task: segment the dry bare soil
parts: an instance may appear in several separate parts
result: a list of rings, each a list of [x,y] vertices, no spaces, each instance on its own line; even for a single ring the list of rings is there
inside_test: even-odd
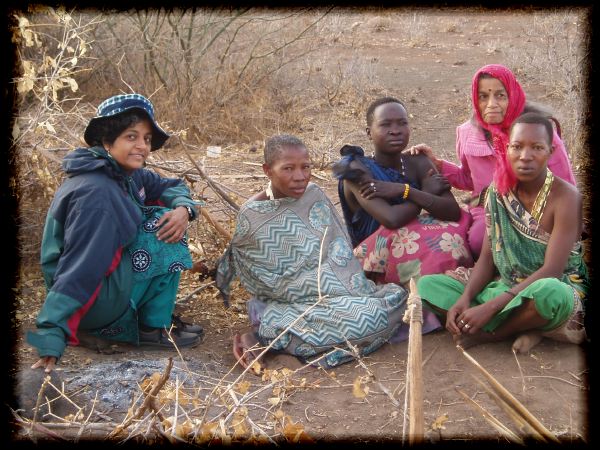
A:
[[[326,65],[358,57],[370,65],[373,97],[389,93],[406,100],[413,122],[412,143],[427,142],[453,159],[454,128],[469,116],[470,77],[480,65],[495,62],[504,63],[506,55],[493,45],[501,39],[511,39],[507,47],[529,45],[521,36],[528,20],[522,17],[469,15],[455,26],[411,41],[409,31],[389,24],[378,30],[371,15],[333,42],[321,57]],[[266,358],[267,379],[246,375],[249,385],[238,384],[236,398],[241,400],[247,388],[257,396],[244,400],[248,417],[270,437],[282,429],[280,418],[284,414],[315,440],[389,441],[402,440],[407,351],[407,342],[388,344],[359,363],[350,363],[329,372],[307,367],[284,378],[284,366],[294,371],[301,366],[294,358],[279,355]],[[174,352],[117,345],[101,352],[83,347],[69,348],[57,369],[69,393],[78,390],[76,403],[90,407],[95,396],[98,402],[89,422],[120,421],[140,391],[136,383],[155,372],[162,372],[170,355],[174,358],[176,367],[168,384],[172,393],[179,386],[191,388],[180,390],[179,405],[192,418],[199,416],[195,409],[223,376],[231,382],[242,372],[238,366],[227,376],[235,361],[231,351],[232,335],[247,328],[244,291],[237,289],[232,307],[226,311],[212,285],[189,297],[191,292],[210,281],[188,273],[183,277],[178,308],[185,318],[205,326],[206,339],[195,349],[181,349],[181,358]],[[552,432],[567,443],[587,441],[590,433],[588,365],[585,348],[544,340],[527,355],[513,355],[510,342],[481,345],[468,352]],[[481,376],[455,347],[448,332],[441,330],[423,336],[423,404],[427,441],[484,440],[505,442],[504,438],[458,393],[458,388],[513,430],[517,428],[490,398],[471,375]],[[216,180],[237,190],[240,201],[266,184],[259,165],[262,152],[234,146],[224,150],[221,158],[206,160],[208,173]],[[196,225],[210,264],[223,246],[207,223]],[[233,401],[230,395],[214,400],[205,421],[216,423],[226,416]],[[25,271],[22,288],[34,298],[43,283],[38,271]],[[327,170],[317,170],[315,180],[337,201],[336,184]],[[37,358],[19,334],[19,359],[23,372]],[[24,331],[32,327],[36,311],[30,307],[20,312]],[[176,146],[162,152],[163,162],[186,159]],[[362,110],[356,119],[357,140],[364,128]],[[209,207],[218,208],[213,192],[204,190]],[[531,98],[543,96],[534,86],[525,86]],[[101,436],[100,431],[86,432],[80,437]],[[56,417],[48,416],[42,420],[60,422]],[[262,392],[258,390],[270,382],[275,383]],[[37,398],[37,391],[31,389],[30,397]],[[174,415],[167,408],[165,416]]]

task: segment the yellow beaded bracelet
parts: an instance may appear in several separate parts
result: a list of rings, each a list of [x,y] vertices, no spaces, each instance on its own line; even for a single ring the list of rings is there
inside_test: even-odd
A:
[[[410,185],[406,183],[405,184],[405,189],[403,195],[403,199],[407,199],[409,193],[410,187]]]

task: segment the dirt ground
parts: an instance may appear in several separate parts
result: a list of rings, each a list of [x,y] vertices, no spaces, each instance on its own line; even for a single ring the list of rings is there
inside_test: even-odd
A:
[[[369,15],[358,21],[347,18],[349,27],[320,57],[325,64],[356,58],[371,61],[371,86],[364,86],[375,95],[390,94],[405,99],[413,121],[411,143],[426,142],[454,161],[454,129],[469,116],[470,79],[477,68],[487,63],[507,63],[507,49],[529,44],[522,38],[529,21],[526,17],[508,14],[460,14],[449,12],[427,19],[455,24],[423,36],[414,30],[401,29],[390,23],[378,30],[371,24],[378,16]],[[183,275],[178,309],[186,319],[203,325],[207,334],[202,344],[193,349],[181,349],[181,353],[142,349],[121,345],[99,351],[81,347],[68,348],[57,370],[67,389],[85,403],[96,397],[99,402],[92,422],[120,422],[139,389],[137,385],[144,376],[163,371],[168,357],[173,356],[178,371],[177,380],[171,377],[171,383],[190,383],[198,388],[198,398],[203,398],[214,383],[223,377],[230,381],[242,372],[237,366],[227,375],[235,362],[231,349],[232,335],[247,328],[244,291],[237,289],[231,309],[224,309],[213,285],[191,296],[192,291],[212,280],[200,280],[198,274]],[[269,434],[277,430],[271,415],[280,409],[310,436],[316,440],[402,441],[407,352],[407,341],[385,346],[359,363],[350,363],[329,372],[309,367],[293,373],[284,384],[276,383],[247,403],[248,415]],[[510,342],[483,345],[469,349],[469,353],[553,433],[566,442],[586,442],[590,435],[589,374],[586,348],[544,340],[527,355],[513,355]],[[473,377],[483,378],[455,347],[449,334],[442,329],[423,336],[423,375],[426,440],[433,442],[443,442],[482,439],[501,442],[506,441],[458,391],[462,391],[513,430],[517,429]],[[261,152],[233,145],[218,158],[205,160],[207,171],[216,180],[235,189],[240,201],[263,187],[265,182],[260,166]],[[20,296],[34,298],[35,308],[30,304],[17,310],[23,331],[31,328],[43,297],[38,293],[43,284],[39,268],[24,268]],[[284,366],[294,371],[301,366],[294,358],[279,355],[266,358],[265,365],[270,371],[266,381],[248,374],[245,378],[255,390],[285,372]],[[210,264],[224,244],[206,224],[196,224],[199,235],[204,236],[204,249]],[[23,374],[37,357],[19,334],[18,339],[18,360]],[[336,184],[328,170],[316,170],[315,179],[337,203]],[[363,111],[356,118],[356,133],[348,138],[363,142]],[[163,161],[186,159],[175,147],[163,152]],[[531,98],[544,97],[538,86],[524,84]],[[204,192],[209,208],[218,209],[214,194],[208,188]],[[118,397],[114,386],[121,387],[126,396]],[[80,438],[103,436],[86,431]],[[34,403],[38,393],[28,392]],[[214,404],[214,417],[220,415]]]

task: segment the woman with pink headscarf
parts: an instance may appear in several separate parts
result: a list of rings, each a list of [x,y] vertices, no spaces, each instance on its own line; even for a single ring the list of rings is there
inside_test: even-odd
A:
[[[413,154],[422,152],[426,154],[454,188],[472,192],[472,200],[468,209],[473,219],[468,235],[468,242],[474,257],[477,258],[481,250],[485,227],[483,202],[487,188],[493,180],[499,191],[505,193],[515,185],[516,179],[509,166],[496,172],[496,163],[505,166],[505,159],[501,157],[506,151],[509,129],[514,120],[524,112],[539,112],[552,119],[552,113],[542,106],[527,102],[525,93],[512,72],[504,66],[497,64],[490,64],[479,69],[472,78],[472,92],[473,114],[471,119],[456,128],[456,149],[459,165],[437,158],[428,146],[420,144],[405,151]],[[554,150],[547,166],[557,176],[574,185],[576,183],[565,147],[560,137],[560,128],[556,128],[552,142]]]

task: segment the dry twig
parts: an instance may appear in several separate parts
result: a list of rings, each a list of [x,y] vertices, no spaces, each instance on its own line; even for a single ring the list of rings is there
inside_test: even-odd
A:
[[[524,441],[518,436],[503,424],[495,417],[484,408],[476,402],[470,398],[467,394],[456,387],[456,391],[472,406],[481,413],[485,420],[489,423],[503,436],[511,442],[520,444],[524,446]]]
[[[457,346],[467,360],[473,364],[487,379],[492,386],[494,390],[504,401],[518,412],[526,421],[530,425],[546,439],[555,442],[559,442],[559,440],[536,418],[504,387],[486,370],[471,356],[459,346]]]
[[[156,399],[156,396],[169,378],[173,362],[172,358],[169,358],[167,365],[163,374],[158,381],[148,392],[142,404],[133,415],[122,424],[116,427],[110,435],[109,437],[114,437],[129,426],[133,421],[143,416],[146,410],[150,408],[158,415],[161,414],[155,403]]]

